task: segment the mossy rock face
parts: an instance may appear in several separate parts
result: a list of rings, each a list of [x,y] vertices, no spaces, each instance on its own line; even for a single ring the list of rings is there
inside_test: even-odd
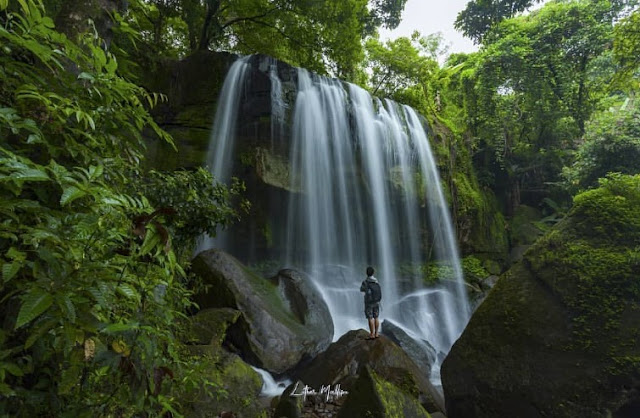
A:
[[[195,296],[196,302],[203,308],[231,308],[243,312],[237,322],[229,328],[226,338],[242,355],[248,362],[275,373],[282,373],[292,368],[304,358],[311,358],[324,350],[329,344],[333,336],[333,324],[326,304],[313,286],[303,276],[288,273],[270,280],[255,275],[229,254],[219,250],[208,250],[198,255],[193,262],[193,270],[209,288],[208,293],[201,293]]]
[[[207,380],[213,383],[211,387],[201,388],[200,392],[192,399],[183,399],[182,403],[188,408],[185,412],[186,417],[202,418],[207,417],[218,417],[221,412],[226,411],[233,412],[237,418],[253,418],[264,414],[264,408],[257,400],[262,388],[262,381],[258,373],[236,355],[227,352],[221,348],[210,345],[190,346],[192,355],[199,356],[202,366],[199,370]]]
[[[192,341],[198,344],[221,346],[229,326],[235,324],[241,313],[240,311],[228,308],[220,308],[218,309],[205,309],[200,311],[191,319],[190,330]]]
[[[141,78],[142,84],[150,91],[163,94],[167,99],[160,101],[153,111],[154,120],[173,137],[177,150],[157,138],[148,131],[146,136],[147,148],[145,162],[152,168],[168,171],[183,168],[191,168],[201,166],[205,163],[212,125],[216,109],[219,94],[228,70],[237,57],[231,54],[206,51],[200,51],[180,61],[172,60],[160,60],[148,63],[151,68]]]
[[[617,176],[603,181],[602,186],[577,196],[568,217],[535,243],[525,255],[523,261],[512,267],[496,284],[444,361],[441,372],[449,418],[506,416],[535,417],[549,416],[560,417],[640,417],[640,270],[640,176]]]
[[[405,392],[393,384],[383,379],[368,367],[364,367],[349,393],[345,402],[338,414],[338,418],[365,417],[379,418],[394,417],[430,418],[429,414],[420,404],[414,396]]]
[[[418,365],[397,345],[389,339],[383,336],[373,340],[365,340],[369,333],[364,330],[354,330],[345,334],[337,341],[330,345],[328,349],[312,360],[310,364],[297,373],[297,377],[312,387],[317,387],[340,384],[343,389],[348,391],[352,388],[365,366],[369,366],[375,373],[415,398],[430,412],[444,410],[444,405],[442,397],[429,381],[425,370],[420,369]]]
[[[293,192],[300,192],[302,189],[302,184],[292,184],[291,167],[288,158],[272,152],[265,148],[255,148],[255,167],[257,177],[263,182],[274,187]],[[298,183],[300,179],[296,177]]]

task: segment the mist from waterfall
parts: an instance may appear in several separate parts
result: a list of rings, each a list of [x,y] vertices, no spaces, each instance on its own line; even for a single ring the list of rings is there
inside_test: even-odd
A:
[[[314,75],[300,68],[297,75],[297,95],[290,122],[290,188],[291,192],[281,232],[276,230],[273,235],[281,237],[286,253],[277,256],[281,267],[296,268],[307,272],[323,295],[332,313],[336,340],[347,331],[366,327],[363,309],[363,295],[359,290],[367,265],[374,266],[383,291],[381,318],[391,320],[416,339],[428,341],[437,351],[447,353],[464,328],[470,315],[456,242],[447,204],[442,191],[437,168],[422,122],[414,110],[391,101],[375,99],[361,87]],[[234,145],[238,103],[234,101],[242,90],[248,64],[245,58],[232,66],[222,91],[218,108],[215,120],[208,163],[218,179],[229,180],[232,168],[228,165]],[[456,278],[452,281],[443,280],[436,285],[426,286],[420,268],[430,261],[449,267]],[[285,117],[277,72],[271,64],[268,73],[271,84],[271,97],[278,100],[271,116],[272,123]],[[279,123],[276,130],[272,125],[271,136],[285,125]],[[216,245],[226,247],[218,242],[210,242],[201,247]]]

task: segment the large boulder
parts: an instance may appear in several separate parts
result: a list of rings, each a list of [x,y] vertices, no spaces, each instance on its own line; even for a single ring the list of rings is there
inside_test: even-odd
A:
[[[297,377],[313,388],[318,388],[329,385],[334,386],[340,384],[343,390],[351,390],[365,366],[369,366],[380,378],[396,386],[404,392],[416,398],[430,412],[444,410],[444,403],[442,397],[429,381],[428,376],[401,348],[389,339],[383,336],[373,340],[366,340],[368,332],[361,330],[354,330],[345,334],[337,341],[330,345],[326,351],[319,355],[308,365],[297,373]]]
[[[524,417],[635,417],[640,416],[640,248],[640,176],[621,176],[605,180],[600,188],[576,196],[569,216],[529,249],[522,262],[511,268],[496,284],[444,361],[441,373],[449,418],[513,416]]]
[[[237,322],[242,312],[229,308],[223,308],[211,309],[201,309],[197,314],[190,319],[189,324],[189,344],[204,345],[213,345],[217,347],[221,347],[226,336],[227,330],[229,327]]]
[[[255,371],[238,356],[213,345],[188,346],[190,353],[198,360],[194,363],[200,366],[191,370],[192,375],[204,377],[210,382],[212,386],[202,386],[198,393],[189,392],[189,396],[183,397],[181,401],[185,408],[185,416],[195,418],[216,417],[224,411],[232,412],[236,418],[253,418],[264,413],[265,409],[257,400],[262,388],[262,381],[259,374]]]
[[[381,325],[381,334],[385,336],[402,348],[419,367],[428,377],[431,373],[432,365],[436,362],[437,356],[437,351],[428,341],[421,339],[415,339],[410,336],[401,328],[386,318]]]
[[[232,256],[220,250],[214,249],[199,254],[193,261],[193,270],[203,281],[206,290],[196,295],[196,301],[201,308],[232,308],[242,312],[240,318],[228,329],[225,342],[233,346],[250,363],[274,373],[279,374],[291,369],[302,360],[312,358],[325,349],[331,342],[333,335],[333,324],[328,308],[308,277],[291,270],[282,271],[275,278],[267,279],[256,276]]]
[[[302,418],[304,405],[305,400],[304,400],[303,396],[297,396],[299,389],[305,387],[304,383],[298,380],[287,387],[283,392],[272,415],[277,418]]]
[[[396,417],[429,418],[430,416],[417,399],[379,376],[369,367],[365,366],[354,384],[338,414],[338,418],[367,417],[377,418]]]
[[[278,293],[282,301],[286,304],[287,310],[294,314],[297,319],[301,324],[313,327],[324,327],[324,334],[332,340],[333,334],[333,322],[327,305],[316,287],[308,276],[298,271],[291,269],[284,269],[279,271],[277,275],[269,280],[278,287]]]

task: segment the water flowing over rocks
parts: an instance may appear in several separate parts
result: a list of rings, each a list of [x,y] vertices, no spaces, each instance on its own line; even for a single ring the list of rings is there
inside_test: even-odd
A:
[[[409,331],[445,353],[462,331],[470,312],[449,211],[432,148],[435,138],[428,137],[426,120],[413,109],[392,101],[373,97],[361,87],[339,80],[326,78],[259,54],[245,57],[202,51],[179,62],[167,62],[148,83],[148,89],[165,93],[169,99],[155,110],[156,121],[176,138],[179,154],[151,140],[148,159],[163,170],[206,165],[221,183],[237,176],[246,186],[246,197],[251,203],[251,212],[241,222],[202,244],[198,251],[219,247],[248,265],[272,264],[290,266],[309,275],[329,306],[336,337],[357,326],[362,317],[361,296],[358,290],[366,265],[374,263],[381,281],[387,308],[384,315]],[[425,291],[425,283],[419,268],[433,261],[449,267],[455,280]],[[337,275],[330,271],[339,265],[345,273]]]
[[[250,363],[278,374],[303,366],[326,348],[335,332],[336,338],[362,324],[362,295],[358,290],[366,265],[374,263],[383,288],[384,318],[393,320],[406,335],[427,341],[440,352],[446,352],[465,326],[470,313],[449,206],[442,189],[439,173],[425,119],[410,107],[373,97],[365,89],[339,80],[326,78],[263,56],[239,57],[202,51],[182,61],[166,65],[149,84],[149,89],[166,93],[170,100],[156,108],[156,121],[177,139],[179,155],[155,142],[149,148],[149,159],[164,170],[207,165],[218,180],[226,183],[233,175],[245,183],[252,211],[239,224],[203,244],[199,251],[220,247],[246,264],[290,266],[312,278],[313,286],[301,274],[281,271],[271,280],[252,275],[236,259],[216,250],[202,252],[194,261],[193,268],[211,287],[209,295],[199,294],[197,300],[201,308],[227,308],[242,312],[226,331],[223,343]],[[428,381],[433,355],[428,353],[419,367],[394,343],[383,338],[372,343],[398,354],[414,372],[402,372],[414,381],[423,404],[430,410],[444,410],[441,398]],[[450,269],[452,281],[426,286],[420,267],[432,262]],[[385,374],[374,368],[376,374],[388,380]]]
[[[282,373],[292,368],[305,358],[312,358],[328,346],[333,336],[333,327],[326,304],[309,281],[299,273],[287,269],[272,279],[264,279],[253,274],[236,259],[220,250],[209,250],[198,255],[193,262],[193,269],[202,279],[205,285],[210,285],[208,292],[196,295],[196,300],[201,308],[230,308],[242,311],[240,318],[227,330],[226,342],[236,348],[247,361],[274,373]]]

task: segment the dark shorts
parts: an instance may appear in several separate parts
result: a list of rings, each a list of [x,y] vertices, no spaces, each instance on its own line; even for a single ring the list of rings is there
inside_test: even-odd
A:
[[[365,315],[367,319],[378,318],[379,316],[379,304],[375,303],[377,304],[365,304]]]

